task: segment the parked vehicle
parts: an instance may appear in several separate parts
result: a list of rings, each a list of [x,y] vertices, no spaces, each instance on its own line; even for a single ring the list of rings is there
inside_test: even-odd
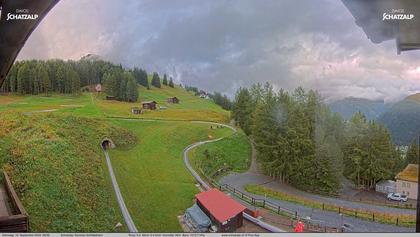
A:
[[[402,194],[398,193],[390,193],[389,195],[388,193],[387,199],[390,200],[397,201],[406,202],[408,199],[407,195]]]

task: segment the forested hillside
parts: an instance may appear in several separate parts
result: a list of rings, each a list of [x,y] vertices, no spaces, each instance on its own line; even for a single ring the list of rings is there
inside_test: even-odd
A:
[[[382,101],[377,101],[360,98],[355,98],[351,97],[347,98],[329,104],[330,109],[334,112],[339,113],[344,119],[348,120],[357,112],[362,112],[368,120],[376,120],[390,107]]]
[[[254,139],[258,152],[258,158],[267,174],[284,182],[289,183],[301,189],[315,192],[328,193],[334,193],[340,188],[339,179],[343,174],[356,183],[370,187],[377,181],[384,178],[392,178],[403,162],[396,153],[387,129],[383,126],[376,123],[367,121],[362,113],[356,113],[349,123],[345,123],[339,114],[331,112],[317,92],[311,90],[306,92],[301,88],[297,88],[292,94],[283,90],[274,93],[272,86],[268,84],[264,86],[257,84],[248,89],[242,87],[237,92],[233,108],[232,115],[239,126]]]
[[[395,104],[380,117],[378,121],[388,127],[392,135],[393,140],[396,144],[403,145],[408,145],[414,139],[418,136],[420,129],[420,94],[416,94],[410,96],[399,102]]]

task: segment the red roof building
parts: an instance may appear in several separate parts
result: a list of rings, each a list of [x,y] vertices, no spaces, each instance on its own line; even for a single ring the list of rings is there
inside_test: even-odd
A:
[[[209,216],[211,220],[217,224],[218,230],[220,232],[232,232],[238,228],[243,225],[243,218],[242,214],[246,207],[245,207],[233,199],[229,196],[215,188],[208,191],[202,192],[196,195],[197,205]]]

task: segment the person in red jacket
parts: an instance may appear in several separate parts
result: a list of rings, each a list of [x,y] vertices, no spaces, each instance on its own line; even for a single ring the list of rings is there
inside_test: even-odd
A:
[[[304,223],[300,220],[299,220],[296,225],[294,229],[294,233],[295,232],[299,233],[304,231]]]

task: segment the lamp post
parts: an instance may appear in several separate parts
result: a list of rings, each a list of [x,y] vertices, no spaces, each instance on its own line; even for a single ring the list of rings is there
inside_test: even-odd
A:
[[[420,194],[420,176],[418,171],[417,177],[417,197],[416,214],[416,232],[419,233],[420,231]],[[420,132],[419,134],[419,138],[418,143],[419,141],[419,145],[418,150],[419,148],[418,155],[418,166],[419,166],[420,164]],[[419,168],[419,167],[417,169],[418,170]]]

